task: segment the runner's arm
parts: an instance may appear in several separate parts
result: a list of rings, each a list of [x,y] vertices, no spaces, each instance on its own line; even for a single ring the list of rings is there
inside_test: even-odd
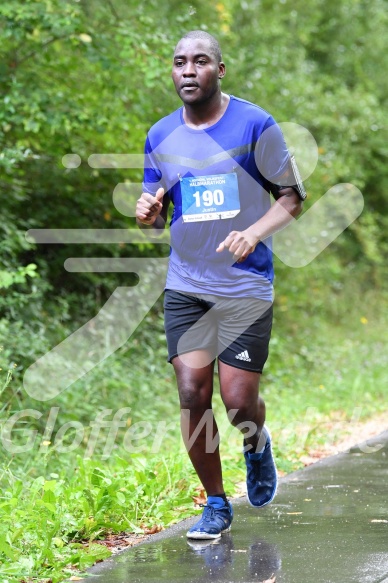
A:
[[[234,256],[236,261],[241,262],[245,260],[249,254],[253,252],[257,244],[283,228],[301,213],[303,203],[300,198],[293,188],[283,188],[279,197],[267,212],[259,220],[243,231],[232,231],[218,247],[216,252],[221,252],[227,248]]]

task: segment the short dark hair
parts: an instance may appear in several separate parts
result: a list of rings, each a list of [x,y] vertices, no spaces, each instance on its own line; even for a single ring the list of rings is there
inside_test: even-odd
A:
[[[222,56],[221,49],[219,43],[216,38],[212,35],[202,30],[196,30],[192,31],[187,32],[189,33],[184,34],[181,40],[186,38],[199,39],[207,40],[209,42],[211,49],[216,57],[217,61],[220,62],[222,61]]]

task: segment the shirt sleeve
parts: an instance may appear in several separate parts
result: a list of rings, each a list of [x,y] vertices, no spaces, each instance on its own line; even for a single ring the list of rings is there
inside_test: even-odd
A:
[[[156,158],[153,152],[151,144],[148,136],[147,136],[144,149],[144,164],[143,187],[143,192],[146,192],[150,194],[155,195],[158,189],[161,187],[165,188],[162,173],[156,161]]]
[[[265,125],[256,146],[255,155],[257,168],[267,183],[277,184],[286,171],[289,163],[290,155],[280,128],[271,115]]]

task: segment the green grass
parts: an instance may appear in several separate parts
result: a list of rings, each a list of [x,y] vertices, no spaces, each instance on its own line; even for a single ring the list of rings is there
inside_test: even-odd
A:
[[[110,551],[96,542],[110,532],[141,532],[154,526],[164,527],[196,512],[192,499],[199,484],[180,439],[178,402],[172,367],[165,362],[165,351],[160,316],[153,315],[145,321],[135,342],[121,349],[56,399],[46,404],[29,401],[18,389],[20,378],[11,379],[6,370],[0,371],[1,423],[3,427],[14,412],[30,407],[43,413],[40,419],[28,418],[19,420],[12,435],[14,444],[23,444],[35,430],[34,448],[24,453],[10,453],[4,450],[0,473],[0,580],[6,583],[50,581],[56,583],[106,557]],[[319,267],[313,266],[311,275],[319,289],[312,295],[302,289],[303,274],[294,274],[290,293],[278,292],[275,322],[270,354],[260,389],[267,406],[267,421],[273,435],[278,469],[287,472],[302,467],[301,457],[312,449],[341,437],[353,418],[366,419],[386,410],[387,355],[382,346],[386,331],[385,317],[387,302],[383,294],[372,291],[348,299],[354,283],[350,280],[340,291],[321,288]],[[226,491],[231,497],[245,477],[240,433],[229,425],[220,399],[216,376],[214,407],[221,434],[221,450]],[[111,450],[106,451],[110,428],[100,428],[94,448],[90,447],[96,415],[110,408],[109,420],[120,409],[126,407]],[[63,441],[57,440],[64,423],[81,422],[84,430],[80,444],[74,451],[62,452],[73,440],[75,431],[70,428]],[[59,410],[53,434],[48,439],[45,430],[49,413],[55,406]],[[148,359],[140,359],[146,342],[148,346]],[[130,437],[138,452],[130,452]],[[331,433],[326,433],[330,421]]]
[[[1,581],[20,581],[22,575],[26,580],[41,580],[49,577],[54,583],[74,573],[72,566],[82,570],[110,554],[106,548],[93,542],[109,531],[143,532],[143,528],[159,524],[167,524],[176,519],[178,511],[182,518],[191,514],[189,506],[190,480],[183,456],[170,457],[155,456],[151,459],[135,454],[128,460],[115,456],[113,463],[105,464],[79,457],[75,461],[71,477],[54,473],[25,481],[18,478],[8,470],[3,476],[3,493],[0,506],[1,526],[0,549],[5,560],[0,566]]]

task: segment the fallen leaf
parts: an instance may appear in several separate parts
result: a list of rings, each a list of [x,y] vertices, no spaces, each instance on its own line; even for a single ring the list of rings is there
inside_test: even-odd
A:
[[[70,581],[80,581],[84,579],[83,577],[73,576],[71,576],[69,580]]]
[[[126,548],[131,547],[147,539],[147,535],[143,534],[138,534],[122,532],[123,533],[108,533],[105,540],[94,541],[98,544],[104,545],[106,547],[110,550],[112,554],[116,554]]]
[[[300,515],[304,513],[302,512],[288,512],[285,514],[290,515]]]
[[[149,528],[147,527],[142,527],[145,534],[154,534],[161,531],[164,528],[160,525],[153,525],[153,526]]]
[[[203,487],[204,486],[197,486],[195,489],[196,492],[198,492],[198,495],[192,498],[195,504],[199,505],[202,504],[206,504],[207,500],[206,493]]]
[[[193,496],[193,502],[197,505],[206,504],[207,500],[208,499],[204,496]]]

